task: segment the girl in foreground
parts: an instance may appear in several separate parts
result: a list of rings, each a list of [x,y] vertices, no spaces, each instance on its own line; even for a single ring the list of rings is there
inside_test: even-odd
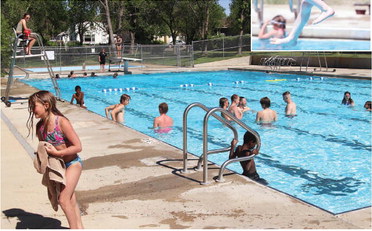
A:
[[[63,158],[66,166],[66,186],[63,187],[58,198],[59,203],[66,216],[71,229],[82,229],[83,227],[80,214],[80,210],[76,200],[75,189],[82,171],[82,161],[77,153],[82,151],[82,148],[80,140],[69,121],[56,107],[56,99],[53,94],[47,91],[40,91],[33,94],[29,98],[29,117],[27,123],[27,127],[29,131],[33,128],[33,117],[40,119],[36,126],[36,133],[39,141],[46,141],[54,146],[46,147],[46,151],[50,155]]]

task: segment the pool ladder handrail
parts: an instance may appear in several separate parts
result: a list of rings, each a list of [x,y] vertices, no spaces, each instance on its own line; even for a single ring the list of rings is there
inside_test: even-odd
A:
[[[252,129],[243,122],[237,118],[231,113],[222,108],[218,107],[213,108],[209,108],[202,104],[197,102],[196,102],[189,105],[185,110],[183,116],[183,168],[182,172],[187,173],[187,153],[188,155],[187,146],[187,120],[188,112],[194,107],[199,107],[208,113],[204,116],[203,125],[203,155],[199,157],[197,169],[201,169],[201,160],[203,160],[203,182],[200,184],[207,184],[208,168],[208,154],[213,154],[230,151],[231,147],[227,148],[217,149],[208,151],[208,121],[210,116],[214,117],[233,131],[235,140],[238,140],[238,133],[235,127],[233,127],[230,123],[220,116],[214,113],[218,111],[220,112],[254,135],[257,140],[257,144],[256,148],[260,151],[261,144],[261,140],[259,135],[256,131]],[[223,182],[223,172],[227,165],[236,162],[244,161],[253,159],[255,155],[250,155],[252,156],[230,159],[224,162],[221,166],[218,177],[216,181],[219,182]]]

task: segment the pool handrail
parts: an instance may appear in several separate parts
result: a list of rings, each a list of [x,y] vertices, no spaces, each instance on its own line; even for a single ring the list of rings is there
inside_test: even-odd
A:
[[[216,114],[214,113],[218,111],[220,112],[226,116],[256,137],[257,141],[256,149],[259,151],[261,147],[261,140],[259,134],[254,130],[248,126],[242,121],[234,116],[233,114],[226,110],[222,108],[218,107],[214,107],[209,110],[205,116],[203,122],[203,178],[203,183],[201,184],[207,184],[208,168],[208,154],[212,152],[208,150],[208,121],[210,116]],[[256,155],[250,155],[252,156],[243,157],[232,159],[230,159],[224,162],[220,169],[219,175],[217,179],[218,183],[223,181],[223,175],[222,177],[223,171],[227,165],[231,163],[240,161],[251,160]],[[234,139],[239,140],[235,136]],[[230,147],[228,150],[232,149]]]
[[[198,166],[198,170],[201,166],[201,161],[203,158],[203,182],[200,184],[207,184],[208,159],[208,155],[217,153],[226,152],[231,150],[231,145],[227,148],[218,149],[212,150],[208,150],[208,120],[211,115],[224,124],[233,131],[235,140],[238,140],[238,134],[236,129],[231,123],[215,113],[215,112],[219,111],[220,112],[254,135],[257,140],[257,144],[256,148],[260,151],[261,144],[261,140],[259,134],[233,115],[233,114],[222,108],[218,107],[213,108],[209,108],[202,104],[197,102],[191,104],[185,109],[183,117],[183,168],[182,172],[188,172],[187,167],[187,120],[188,112],[194,107],[199,107],[207,112],[204,118],[203,123],[203,155],[199,157]],[[236,162],[244,161],[253,159],[255,155],[250,155],[252,156],[229,159],[223,163],[220,169],[218,179],[217,177],[217,182],[223,182],[223,172],[227,165],[231,163]]]
[[[188,105],[184,111],[183,118],[183,168],[182,173],[187,173],[188,172],[187,167],[187,156],[188,152],[187,147],[187,129],[188,131],[187,120],[188,113],[193,107],[198,107],[202,109],[207,112],[211,109],[202,104],[198,102],[195,102],[189,105]],[[238,134],[235,128],[228,122],[220,116],[216,115],[218,114],[213,114],[214,117],[232,130],[234,134],[234,138],[236,139],[238,138]],[[227,151],[229,150],[225,150],[223,151]]]

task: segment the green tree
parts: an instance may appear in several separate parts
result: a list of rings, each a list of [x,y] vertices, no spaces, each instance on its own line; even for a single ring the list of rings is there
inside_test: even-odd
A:
[[[14,0],[2,0],[1,3],[1,77],[8,73],[9,70],[10,60],[12,53],[12,46],[15,36],[13,30],[16,26],[19,21],[22,17],[24,13],[28,11],[29,7],[32,4],[28,1]]]
[[[67,20],[71,31],[75,32],[76,29],[78,34],[80,38],[80,43],[82,46],[83,42],[83,38],[84,34],[93,23],[93,22],[97,21],[98,13],[98,2],[93,0],[68,0],[67,5],[67,9],[68,15]]]
[[[251,5],[250,0],[233,0],[231,4],[230,5],[230,9],[231,13],[229,19],[230,25],[232,29],[235,33],[240,35],[239,54],[241,54],[242,50],[242,39],[241,39],[243,34],[250,32],[250,23]]]
[[[11,44],[12,38],[14,38],[14,35],[8,21],[5,16],[1,12],[1,77],[5,76],[8,72],[9,67],[10,63],[11,51],[12,53]]]

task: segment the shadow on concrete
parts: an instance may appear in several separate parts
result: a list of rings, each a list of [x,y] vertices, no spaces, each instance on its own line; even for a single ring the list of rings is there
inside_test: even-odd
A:
[[[53,218],[43,216],[38,214],[27,212],[21,209],[17,208],[13,208],[13,209],[4,210],[3,213],[7,218],[17,217],[19,221],[16,225],[15,229],[69,229],[66,227],[61,226],[61,221],[58,220]]]
[[[185,175],[185,173],[181,172],[184,170],[182,169],[176,168],[170,165],[164,164],[164,162],[181,162],[184,160],[180,159],[168,159],[164,160],[161,160],[156,162],[156,164],[157,164],[164,167],[169,168],[173,170],[172,173],[173,174],[180,177],[202,184],[202,181],[200,181]],[[188,173],[196,173],[200,172],[200,174],[204,174],[202,170],[198,171],[195,171],[195,167],[191,167],[193,168],[187,168],[187,170],[191,172]],[[216,169],[220,169],[214,165],[215,164],[208,163],[208,170]],[[188,159],[188,161],[193,160],[199,160],[197,159]],[[225,174],[223,175],[227,175],[229,174]],[[187,172],[186,174],[188,174]],[[232,174],[234,174],[233,172]]]

